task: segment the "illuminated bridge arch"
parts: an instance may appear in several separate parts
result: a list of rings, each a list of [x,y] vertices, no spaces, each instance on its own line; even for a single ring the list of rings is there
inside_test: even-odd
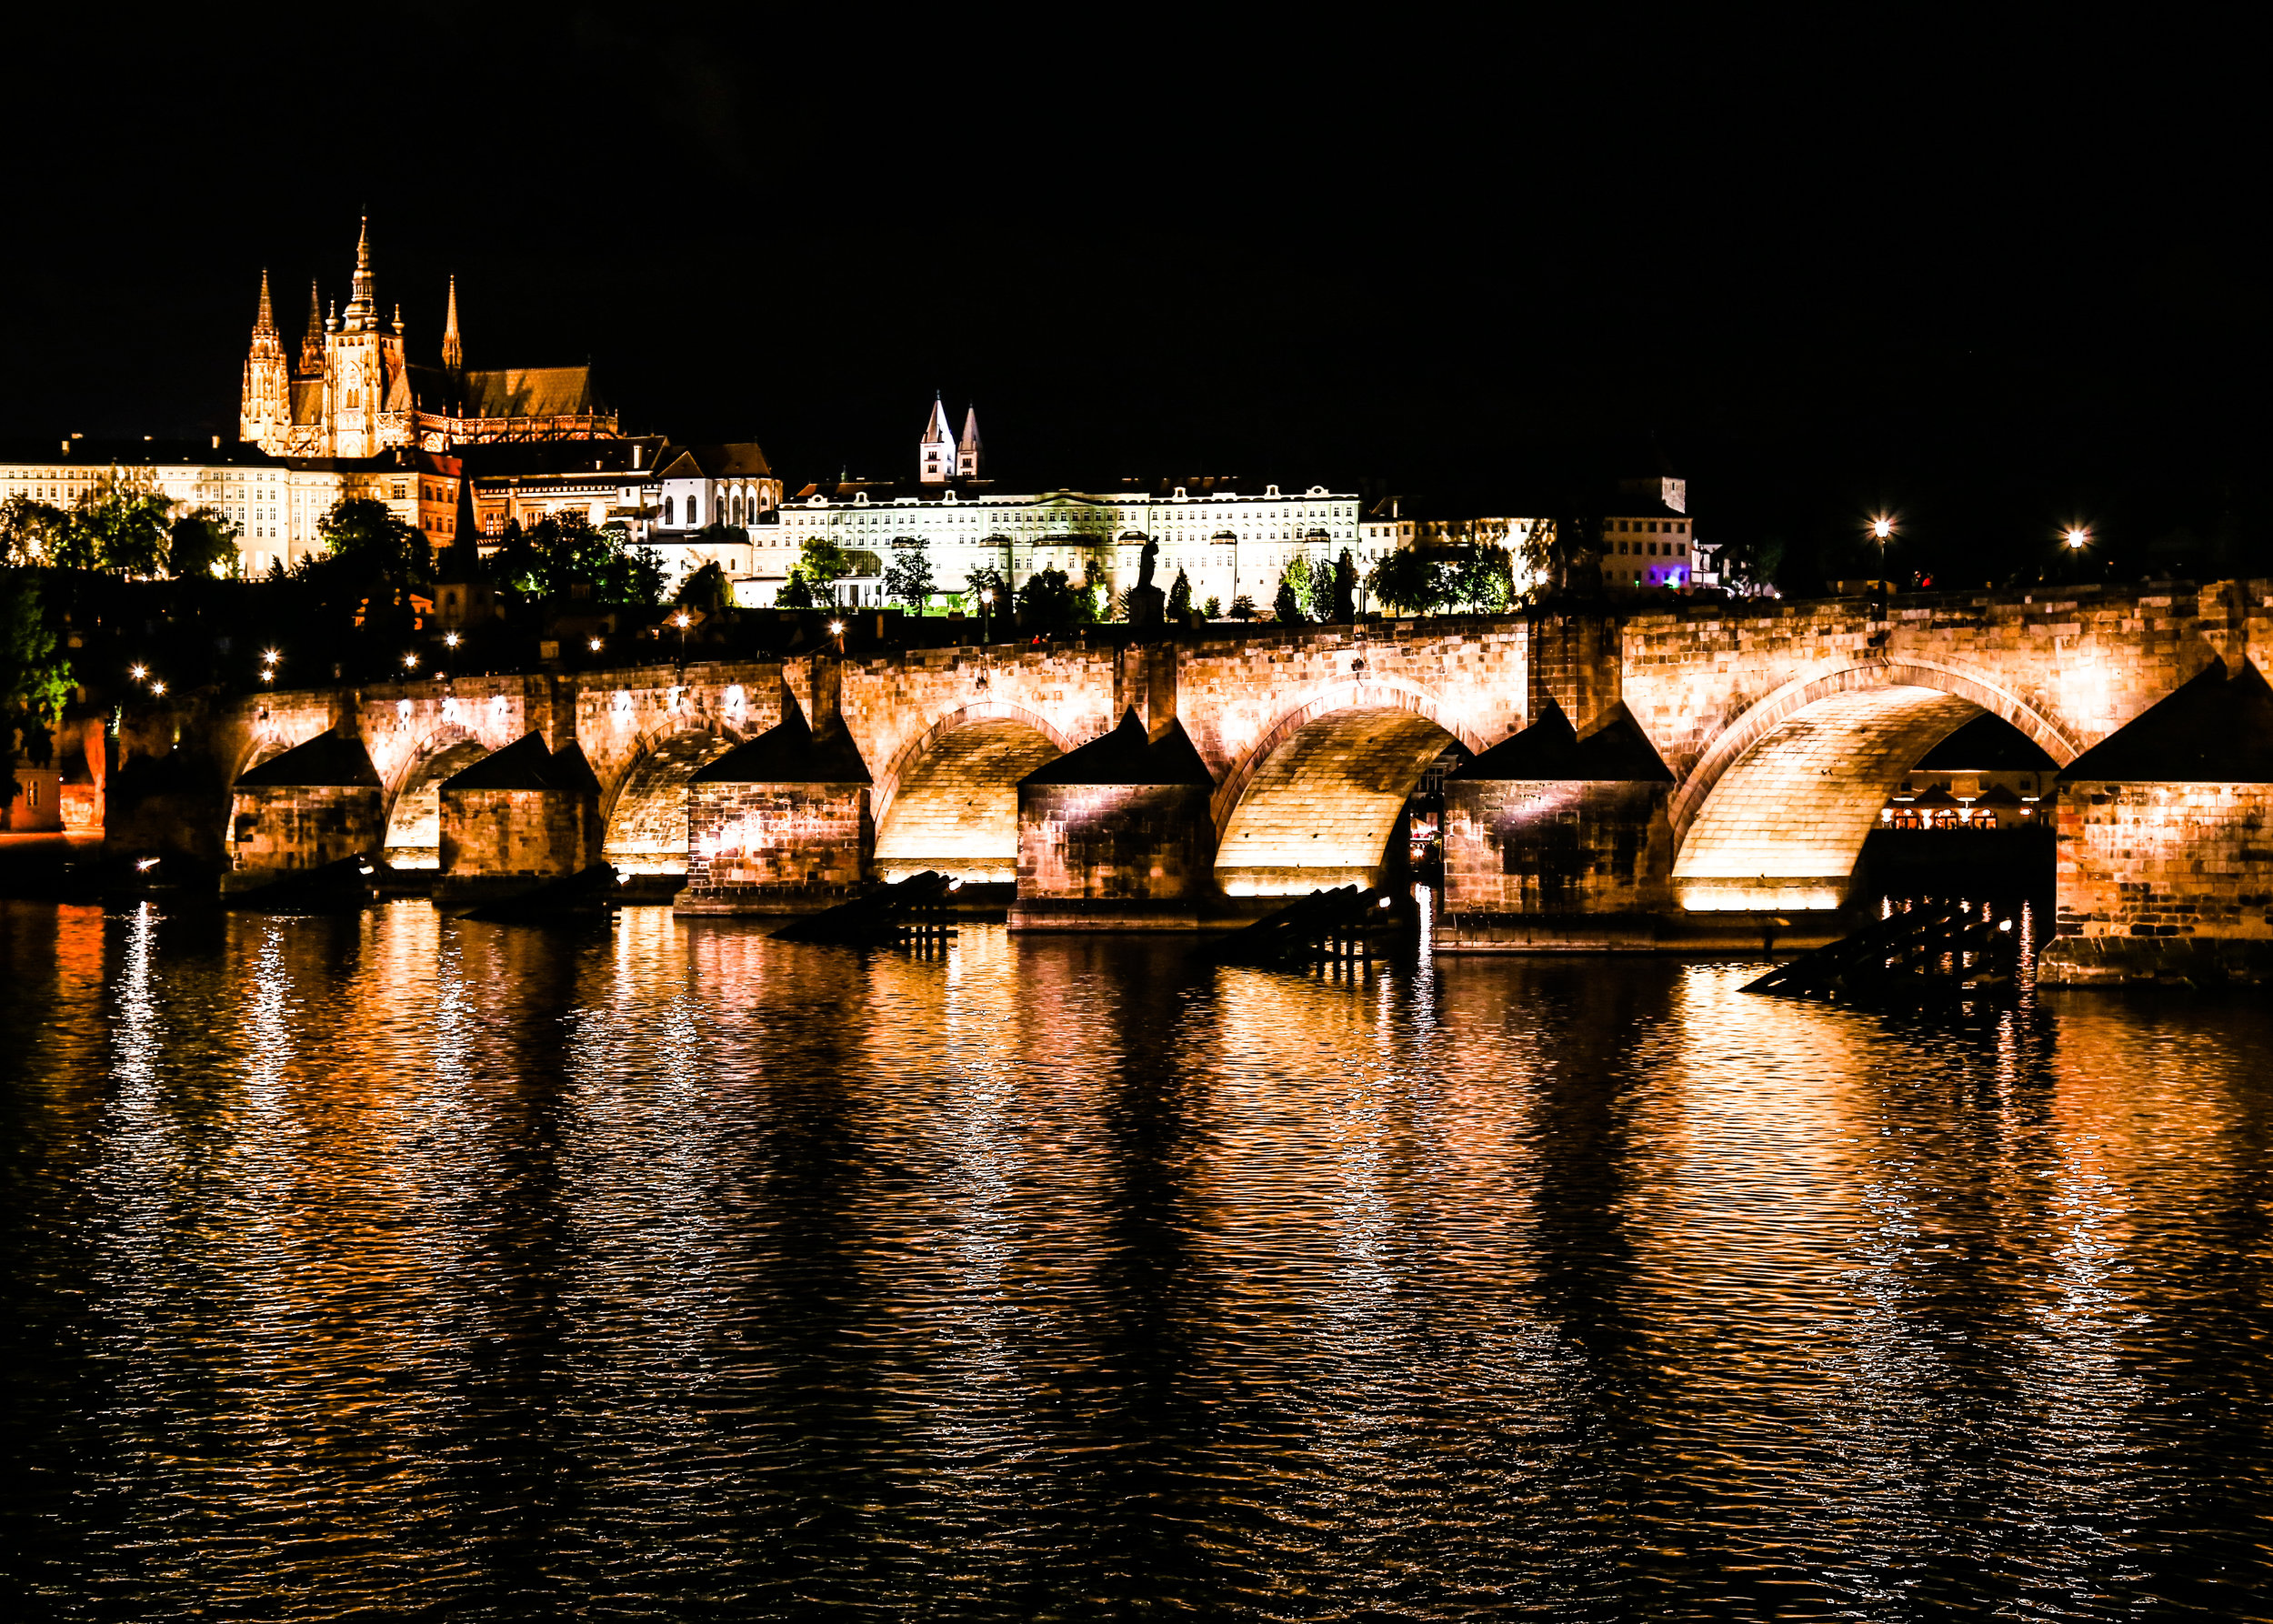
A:
[[[1017,863],[1017,783],[1030,773],[1076,745],[1043,716],[1013,701],[987,700],[967,705],[942,717],[901,749],[879,777],[873,796],[876,874],[887,880],[931,867],[970,880],[1006,883],[1015,879]]]
[[[682,875],[686,868],[688,846],[687,785],[694,773],[740,742],[742,736],[703,721],[689,726],[656,727],[635,743],[628,764],[603,802],[603,859],[626,874]]]
[[[1688,909],[1820,909],[1843,902],[1862,847],[1887,797],[1917,760],[1946,736],[1985,711],[2001,717],[2063,765],[2078,752],[2060,728],[2011,693],[1975,674],[1916,661],[1867,663],[1791,682],[1747,709],[1716,738],[1676,793],[1668,809],[1675,842],[1672,884],[1678,903]]]
[[[1299,894],[1318,887],[1379,881],[1391,836],[1422,772],[1452,743],[1477,752],[1483,747],[1458,715],[1425,690],[1403,681],[1347,681],[1317,691],[1269,726],[1218,787],[1212,803],[1217,834],[1217,880],[1232,895]]]
[[[405,767],[389,791],[384,859],[393,867],[428,868],[439,866],[440,787],[443,781],[486,757],[491,751],[474,733],[457,724],[446,724],[423,738],[406,756]]]

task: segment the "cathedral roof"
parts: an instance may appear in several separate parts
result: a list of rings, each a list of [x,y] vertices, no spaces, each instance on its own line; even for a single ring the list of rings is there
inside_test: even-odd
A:
[[[295,378],[290,385],[293,420],[295,425],[314,425],[321,422],[323,416],[323,380],[319,377]]]
[[[696,445],[670,445],[656,458],[657,477],[771,477],[771,470],[761,446],[754,441]]]
[[[453,373],[440,367],[415,365],[406,368],[410,391],[418,409],[466,418],[542,417],[604,414],[589,366],[479,370]]]

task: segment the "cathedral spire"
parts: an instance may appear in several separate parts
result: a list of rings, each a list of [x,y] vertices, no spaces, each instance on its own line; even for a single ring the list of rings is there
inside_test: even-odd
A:
[[[463,370],[463,356],[455,289],[455,277],[453,274],[449,279],[446,321],[442,344],[442,357],[445,367],[453,372]]]
[[[376,309],[373,291],[367,214],[363,218],[356,256],[356,265],[352,282],[351,296],[346,313],[345,330],[354,331],[376,325]]]
[[[299,374],[305,377],[314,377],[321,375],[324,355],[324,325],[321,298],[317,284],[311,280],[311,301],[307,327],[302,341],[299,366]]]
[[[265,266],[262,271],[257,316],[254,332],[256,338],[265,335],[273,338],[275,335],[268,274]]]
[[[945,483],[952,475],[955,461],[954,440],[939,393],[936,391],[934,406],[919,446],[919,481],[925,484]]]

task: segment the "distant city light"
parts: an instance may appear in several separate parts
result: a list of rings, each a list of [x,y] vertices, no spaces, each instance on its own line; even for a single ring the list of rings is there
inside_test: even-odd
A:
[[[691,617],[683,610],[673,616],[673,624],[683,631],[691,624]]]
[[[145,857],[136,860],[135,867],[138,872],[146,872],[157,865],[161,859],[155,857]]]
[[[1873,520],[1870,526],[1870,532],[1877,540],[1883,542],[1890,538],[1894,532],[1895,526],[1891,518],[1880,516]]]
[[[132,679],[138,681],[144,680],[148,675],[146,667],[137,664],[130,667],[130,676]]]
[[[833,636],[841,636],[845,629],[845,624],[840,620],[832,620],[828,625],[828,631]]]
[[[260,680],[266,682],[273,682],[275,675],[274,669],[265,669],[260,674]]]
[[[403,664],[406,669],[415,669],[418,663],[418,657],[415,653],[406,653],[403,657]]]
[[[2090,537],[2088,528],[2082,526],[2073,526],[2067,531],[2064,538],[2067,546],[2071,549],[2080,550],[2088,544]]]
[[[444,640],[446,647],[454,649],[458,646],[461,640],[460,635],[456,630],[446,634]]]
[[[595,636],[588,638],[588,648],[595,653],[600,651],[603,646],[603,641],[601,637]]]
[[[154,680],[150,685],[150,691],[155,696],[162,696],[165,691],[166,685],[161,680]]]
[[[278,651],[274,649],[270,649],[264,652],[262,657],[265,662],[272,666],[279,660],[280,655]]]

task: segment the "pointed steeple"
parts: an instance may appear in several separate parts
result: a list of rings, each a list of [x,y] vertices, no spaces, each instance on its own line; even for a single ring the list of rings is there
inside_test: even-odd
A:
[[[445,367],[453,372],[463,370],[463,356],[455,289],[455,277],[453,274],[449,279],[446,328],[442,342],[442,358]]]
[[[980,476],[983,464],[983,447],[976,422],[975,405],[969,405],[958,445],[956,462],[956,476],[962,478],[976,478]]]
[[[311,301],[307,326],[302,341],[298,373],[304,377],[314,377],[321,375],[324,354],[324,319],[318,284],[311,280]]]
[[[374,298],[367,218],[367,214],[363,218],[356,256],[356,265],[352,282],[351,297],[347,306],[344,331],[360,331],[375,325],[375,303]]]
[[[273,315],[268,273],[265,266],[262,271],[257,316],[254,331],[255,338],[265,336],[273,339],[276,335]]]
[[[939,394],[936,390],[934,406],[919,446],[919,481],[925,484],[943,484],[952,476],[955,463],[954,440]]]

